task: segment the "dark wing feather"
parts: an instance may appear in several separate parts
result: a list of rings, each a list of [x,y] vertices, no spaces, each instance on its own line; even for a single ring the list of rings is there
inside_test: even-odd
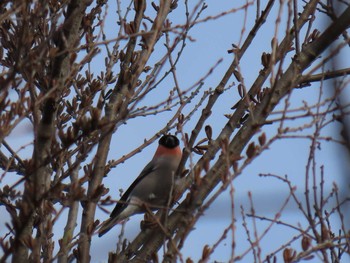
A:
[[[151,162],[146,165],[146,166],[135,180],[129,187],[125,193],[124,193],[119,201],[113,210],[110,215],[111,218],[119,215],[127,206],[127,201],[131,192],[132,192],[137,184],[146,176],[155,170],[156,166]]]

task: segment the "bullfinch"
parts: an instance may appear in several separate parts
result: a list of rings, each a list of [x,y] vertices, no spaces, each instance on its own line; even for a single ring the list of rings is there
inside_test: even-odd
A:
[[[115,225],[134,214],[146,212],[145,205],[151,210],[156,210],[163,207],[166,207],[169,203],[173,189],[176,185],[175,174],[181,158],[182,152],[179,146],[179,141],[177,137],[173,135],[165,135],[159,139],[159,145],[152,159],[145,167],[140,174],[123,195],[110,215],[110,218],[102,223],[98,231],[99,238],[111,229]]]

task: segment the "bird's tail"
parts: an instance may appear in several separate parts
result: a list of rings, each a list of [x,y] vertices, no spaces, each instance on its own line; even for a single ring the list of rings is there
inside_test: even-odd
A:
[[[116,218],[109,218],[108,220],[104,221],[101,225],[98,230],[98,236],[100,237],[102,236],[110,230],[113,226],[117,224],[117,220],[114,219]]]

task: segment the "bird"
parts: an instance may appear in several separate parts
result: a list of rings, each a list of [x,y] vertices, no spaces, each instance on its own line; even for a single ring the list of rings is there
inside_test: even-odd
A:
[[[145,206],[152,211],[156,210],[162,207],[166,207],[174,196],[171,196],[177,181],[175,174],[179,165],[182,156],[182,152],[179,144],[179,140],[176,136],[169,134],[165,134],[159,140],[159,144],[155,153],[152,159],[144,168],[139,175],[122,196],[111,213],[109,218],[101,224],[101,225],[98,229],[98,236],[100,237],[109,231],[109,230],[129,217],[135,214],[146,212]]]

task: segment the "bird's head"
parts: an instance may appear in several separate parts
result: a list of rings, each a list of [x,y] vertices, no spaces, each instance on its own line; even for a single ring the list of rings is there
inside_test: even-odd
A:
[[[159,145],[161,145],[167,148],[168,148],[172,149],[177,147],[178,145],[179,147],[179,141],[177,137],[173,135],[163,135],[159,141]]]
[[[177,158],[175,159],[180,159],[182,154],[182,152],[179,146],[179,141],[177,137],[173,135],[165,135],[161,137],[159,141],[159,145],[155,154],[155,157],[168,156],[172,156]]]

